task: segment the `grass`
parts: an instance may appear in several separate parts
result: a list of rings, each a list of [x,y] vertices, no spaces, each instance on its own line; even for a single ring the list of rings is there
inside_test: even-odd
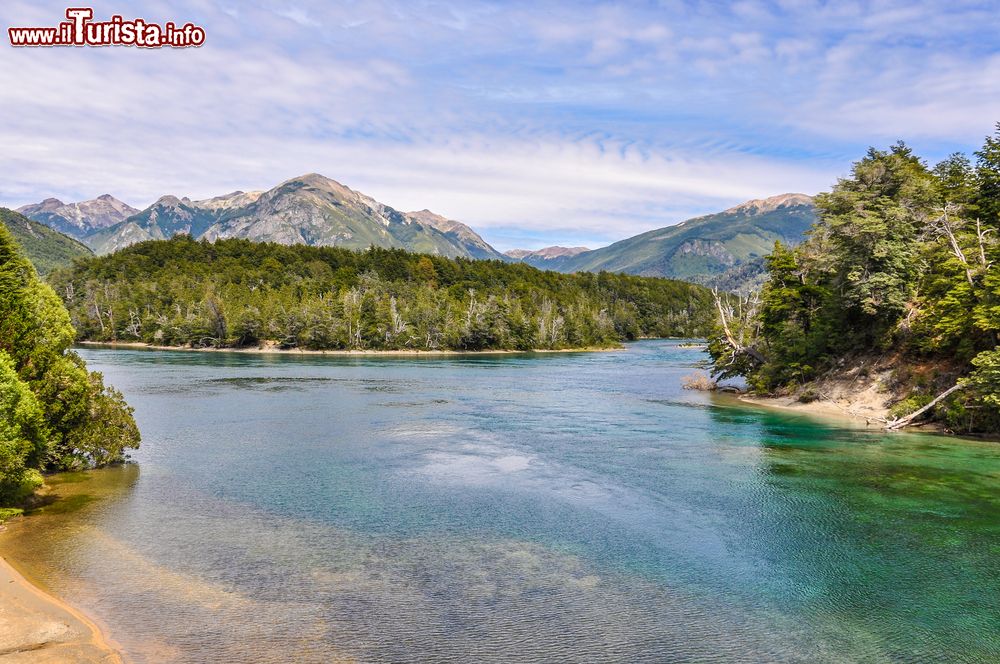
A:
[[[1,523],[14,517],[19,516],[23,514],[23,509],[19,508],[7,507],[0,507],[0,523]]]

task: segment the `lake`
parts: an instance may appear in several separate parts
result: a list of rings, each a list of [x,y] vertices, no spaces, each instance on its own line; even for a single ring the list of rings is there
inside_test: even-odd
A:
[[[983,662],[1000,660],[1000,445],[922,434],[894,434],[743,405],[729,398],[681,389],[681,380],[705,355],[669,341],[643,341],[619,352],[414,358],[289,356],[106,349],[80,351],[133,404],[144,441],[129,467],[60,476],[52,482],[58,500],[0,536],[0,550],[45,585],[95,618],[134,661],[613,662],[772,661],[851,662]]]

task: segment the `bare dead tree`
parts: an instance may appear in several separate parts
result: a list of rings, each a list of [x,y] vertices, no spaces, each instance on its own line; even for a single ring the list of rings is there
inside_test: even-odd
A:
[[[125,329],[129,334],[137,338],[141,337],[141,329],[142,325],[138,310],[130,309],[128,310],[129,318],[129,322]]]
[[[928,224],[931,230],[947,239],[952,253],[963,267],[968,284],[974,287],[977,273],[985,273],[993,266],[987,257],[987,249],[990,242],[990,235],[994,229],[984,229],[980,219],[975,219],[975,259],[971,260],[959,242],[958,233],[966,223],[961,217],[955,216],[961,209],[957,206],[947,202],[941,210],[941,215]]]
[[[992,262],[988,261],[986,254],[987,236],[996,229],[982,229],[981,221],[977,216],[976,223],[976,234],[979,253],[980,263],[983,270],[985,273],[992,266]]]
[[[723,299],[717,289],[713,289],[713,296],[726,342],[732,350],[733,358],[740,354],[748,356],[761,365],[767,360],[755,346],[759,324],[756,319],[760,308],[760,297],[759,292],[755,291],[744,297],[739,298],[734,306],[731,301]]]
[[[969,261],[958,240],[956,233],[962,226],[962,219],[950,217],[950,212],[958,212],[958,207],[950,203],[946,203],[941,210],[941,215],[931,222],[930,227],[937,233],[945,237],[948,241],[952,252],[964,269],[966,278],[970,286],[975,286],[975,280],[973,268]]]
[[[885,427],[886,430],[897,430],[913,424],[916,420],[946,398],[964,387],[964,383],[959,383],[949,388],[940,394],[923,407],[907,415],[888,422]]]

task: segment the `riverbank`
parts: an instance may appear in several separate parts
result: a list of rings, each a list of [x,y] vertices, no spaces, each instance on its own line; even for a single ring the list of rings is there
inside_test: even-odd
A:
[[[814,401],[804,402],[799,400],[798,396],[767,397],[742,394],[737,397],[739,401],[748,404],[826,418],[849,419],[856,422],[862,422],[870,426],[883,427],[888,414],[888,409],[867,404],[847,401],[842,402],[820,397]]]
[[[106,641],[98,627],[84,615],[64,602],[48,594],[30,582],[4,559],[0,556],[0,662],[28,662],[45,664],[52,663],[121,664],[122,658],[114,648]]]
[[[269,344],[253,347],[226,347],[222,348],[154,345],[140,342],[110,342],[78,341],[77,345],[86,347],[109,348],[131,348],[151,350],[184,351],[226,353],[302,355],[357,356],[374,356],[433,357],[440,356],[529,354],[542,353],[568,353],[622,351],[624,346],[571,348],[565,349],[535,349],[529,350],[491,349],[474,351],[443,349],[437,350],[399,349],[395,350],[343,349],[316,350],[292,348],[281,348],[274,344]]]
[[[896,353],[882,355],[862,354],[844,358],[837,367],[818,378],[791,391],[777,396],[742,395],[739,399],[750,404],[823,417],[847,418],[874,427],[882,428],[901,414],[908,414],[924,402],[917,403],[900,413],[898,405],[917,394],[939,394],[957,383],[961,375],[961,368],[944,361],[915,361]],[[935,433],[954,434],[943,423],[927,419],[926,413],[923,418],[906,427]],[[974,435],[970,437],[992,439],[996,436]]]

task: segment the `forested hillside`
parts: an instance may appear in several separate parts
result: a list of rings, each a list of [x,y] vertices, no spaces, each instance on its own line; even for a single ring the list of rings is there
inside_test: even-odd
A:
[[[670,280],[603,273],[567,275],[541,271],[526,265],[414,254],[402,250],[374,248],[360,252],[331,247],[292,246],[233,239],[208,242],[180,236],[171,240],[144,242],[111,255],[89,259],[53,275],[51,281],[69,309],[81,339],[107,341],[140,341],[158,344],[221,347],[247,347],[272,342],[288,347],[311,349],[556,349],[615,345],[621,340],[647,336],[697,336],[705,333],[711,320],[711,294],[703,287]]]
[[[779,244],[767,259],[767,280],[761,291],[738,302],[719,300],[722,323],[711,340],[710,349],[718,374],[725,376],[743,375],[758,393],[799,391],[804,399],[820,397],[809,382],[842,374],[850,367],[861,367],[851,379],[862,385],[887,367],[883,386],[892,407],[886,426],[894,429],[926,416],[938,419],[956,431],[1000,431],[1000,267],[1000,125],[972,159],[957,153],[931,168],[901,142],[886,151],[872,149],[853,167],[852,174],[815,199],[819,217],[805,243],[792,250]]]
[[[21,502],[41,484],[41,472],[102,465],[123,459],[125,450],[138,446],[139,434],[129,408],[118,391],[104,385],[101,374],[87,371],[82,359],[69,349],[74,339],[74,332],[67,312],[52,289],[41,281],[4,226],[0,224],[0,507]],[[7,511],[0,509],[0,521]]]
[[[59,267],[68,266],[75,258],[92,255],[90,249],[76,240],[6,208],[0,208],[0,223],[7,228],[38,272],[43,275]]]

